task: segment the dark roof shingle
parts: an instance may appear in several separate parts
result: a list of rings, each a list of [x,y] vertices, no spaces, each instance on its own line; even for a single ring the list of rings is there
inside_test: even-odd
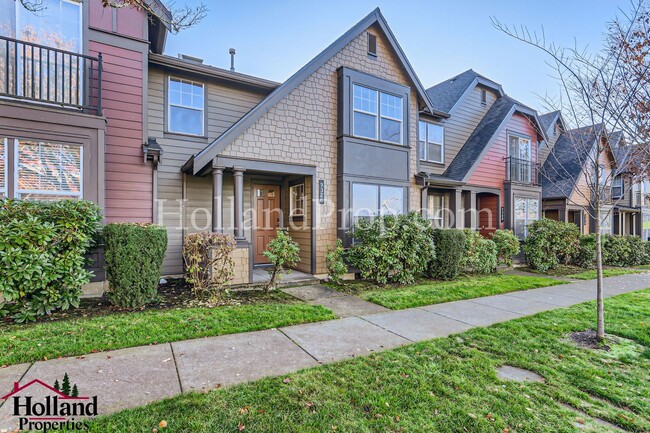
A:
[[[435,109],[441,111],[448,113],[469,87],[480,74],[477,73],[471,69],[466,71],[448,80],[446,80],[426,90],[428,96]]]

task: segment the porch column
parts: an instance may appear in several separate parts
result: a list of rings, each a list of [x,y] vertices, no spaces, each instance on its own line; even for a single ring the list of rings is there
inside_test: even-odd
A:
[[[212,232],[223,232],[223,204],[222,200],[223,194],[223,167],[213,166],[212,177],[212,190],[213,194],[212,207]]]
[[[421,209],[420,209],[422,217],[429,220],[430,216],[428,214],[428,188],[424,187],[426,188],[421,188]]]
[[[463,207],[462,202],[462,190],[457,189],[450,192],[450,210],[454,218],[453,228],[463,228],[463,224],[462,211]]]
[[[465,219],[466,227],[475,230],[478,228],[477,215],[478,212],[477,207],[477,195],[476,191],[470,191],[466,198],[465,215]],[[467,215],[469,212],[469,220]]]
[[[239,167],[234,167],[234,217],[234,227],[235,239],[239,241],[245,240],[243,216],[243,174],[246,169]]]

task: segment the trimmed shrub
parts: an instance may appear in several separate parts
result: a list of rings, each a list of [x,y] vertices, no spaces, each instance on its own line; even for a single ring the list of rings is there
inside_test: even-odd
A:
[[[167,246],[167,232],[165,228],[154,224],[113,223],[105,226],[103,232],[105,247],[106,277],[109,282],[108,298],[111,303],[117,306],[131,308],[140,307],[155,300],[160,279],[163,260]]]
[[[465,233],[467,241],[466,244],[465,256],[463,262],[464,266],[468,272],[478,274],[490,274],[496,270],[497,262],[497,248],[495,242],[485,238],[477,232],[470,229],[465,229]]]
[[[227,234],[207,232],[199,232],[190,234],[185,237],[183,248],[183,258],[187,275],[186,280],[191,286],[194,294],[200,297],[217,297],[219,293],[234,276],[234,263],[232,255],[236,242],[233,236]]]
[[[642,265],[646,262],[644,242],[637,236],[627,235],[629,236],[625,236],[628,246],[629,254],[625,261],[625,266],[629,266],[633,267]]]
[[[0,317],[8,316],[17,322],[34,321],[36,317],[49,314],[53,311],[78,306],[82,285],[89,282],[93,274],[85,269],[86,261],[85,254],[89,252],[95,238],[101,217],[99,207],[88,201],[66,200],[51,202],[42,202],[7,200],[0,200],[0,293],[4,299],[0,304]]]
[[[639,237],[635,236],[603,235],[602,239],[603,245],[603,264],[609,266],[617,266],[621,267],[630,266],[638,266],[646,262],[646,253],[643,241]]]
[[[512,258],[520,252],[520,245],[519,240],[512,230],[503,230],[499,229],[494,231],[491,236],[497,247],[497,255],[498,263],[508,266],[512,266],[513,262]]]
[[[578,251],[580,240],[580,233],[579,229],[575,224],[557,221],[543,218],[528,225],[528,235],[523,247],[527,263],[532,268],[544,272],[550,269],[554,269],[559,263],[566,264],[571,263]]]
[[[273,266],[270,272],[271,277],[265,288],[267,292],[277,284],[277,280],[281,278],[283,274],[292,271],[288,268],[295,266],[300,260],[299,253],[300,249],[298,244],[283,230],[278,230],[275,238],[268,243],[267,248],[262,254],[266,257]]]
[[[650,264],[650,241],[643,241],[644,245],[644,253],[645,251],[643,265],[647,265]]]
[[[429,275],[434,278],[444,280],[452,280],[458,277],[462,269],[463,260],[466,250],[466,245],[467,239],[464,231],[460,229],[434,229],[432,236],[436,251],[435,257],[431,262],[429,268]]]
[[[574,258],[572,263],[573,265],[588,269],[593,269],[596,265],[596,235],[591,234],[589,235],[584,235],[580,236],[578,251]]]
[[[431,223],[415,212],[404,215],[386,215],[368,219],[361,219],[354,224],[352,232],[356,242],[347,255],[351,265],[359,269],[363,278],[371,280],[379,284],[386,284],[389,280],[402,284],[410,284],[414,282],[416,277],[423,274],[431,261],[435,258],[435,247],[431,236],[432,232]]]
[[[342,283],[342,276],[346,274],[348,270],[343,258],[344,254],[344,250],[342,240],[337,238],[335,247],[327,251],[326,258],[326,266],[328,273],[328,280],[338,285]]]

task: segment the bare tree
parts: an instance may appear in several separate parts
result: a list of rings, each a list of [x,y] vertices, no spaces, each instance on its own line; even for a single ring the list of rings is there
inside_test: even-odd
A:
[[[544,104],[550,109],[559,109],[569,126],[566,137],[573,145],[569,154],[560,155],[553,151],[542,175],[560,191],[572,191],[564,196],[568,201],[581,208],[592,219],[596,236],[597,302],[597,334],[600,339],[605,339],[603,291],[602,232],[603,226],[620,200],[612,197],[611,188],[615,177],[625,173],[628,181],[621,197],[636,183],[648,176],[650,157],[647,144],[650,118],[648,69],[650,61],[648,27],[650,16],[645,0],[636,0],[629,13],[623,13],[608,26],[606,43],[600,51],[593,53],[573,47],[562,47],[547,41],[544,31],[531,33],[526,27],[511,27],[493,18],[493,26],[507,35],[544,52],[550,58],[547,62],[559,84],[561,93],[557,99],[544,98]],[[624,161],[610,161],[612,146],[617,144],[621,135],[625,135],[634,149]],[[577,164],[580,168],[580,176],[572,176],[570,172],[575,169]]]
[[[176,33],[182,30],[195,26],[205,17],[208,10],[207,6],[202,3],[195,7],[184,5],[178,7],[172,2],[163,3],[156,0],[101,0],[104,7],[118,8],[133,8],[146,11],[152,17],[156,17],[169,26],[172,32]],[[20,0],[20,3],[29,11],[36,13],[44,11],[47,7],[42,0]]]

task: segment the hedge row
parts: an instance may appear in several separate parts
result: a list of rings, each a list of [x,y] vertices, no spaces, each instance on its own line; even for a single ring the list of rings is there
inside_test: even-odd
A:
[[[519,242],[510,230],[497,230],[491,239],[486,239],[475,231],[455,229],[432,229],[430,223],[416,212],[405,215],[389,215],[360,220],[355,224],[351,233],[354,237],[355,243],[346,255],[349,263],[360,271],[362,277],[380,284],[391,282],[402,284],[411,284],[417,277],[424,276],[445,280],[457,278],[463,272],[487,274],[495,271],[498,261],[511,264],[511,256],[519,253]]]
[[[596,234],[581,235],[577,226],[573,223],[561,222],[548,219],[542,219],[531,223],[528,227],[528,236],[524,245],[524,250],[528,266],[543,272],[555,268],[560,264],[579,266],[587,269],[596,267]],[[602,235],[602,252],[603,264],[607,266],[618,266],[623,267],[650,264],[650,242],[644,241],[636,236],[622,236]]]

